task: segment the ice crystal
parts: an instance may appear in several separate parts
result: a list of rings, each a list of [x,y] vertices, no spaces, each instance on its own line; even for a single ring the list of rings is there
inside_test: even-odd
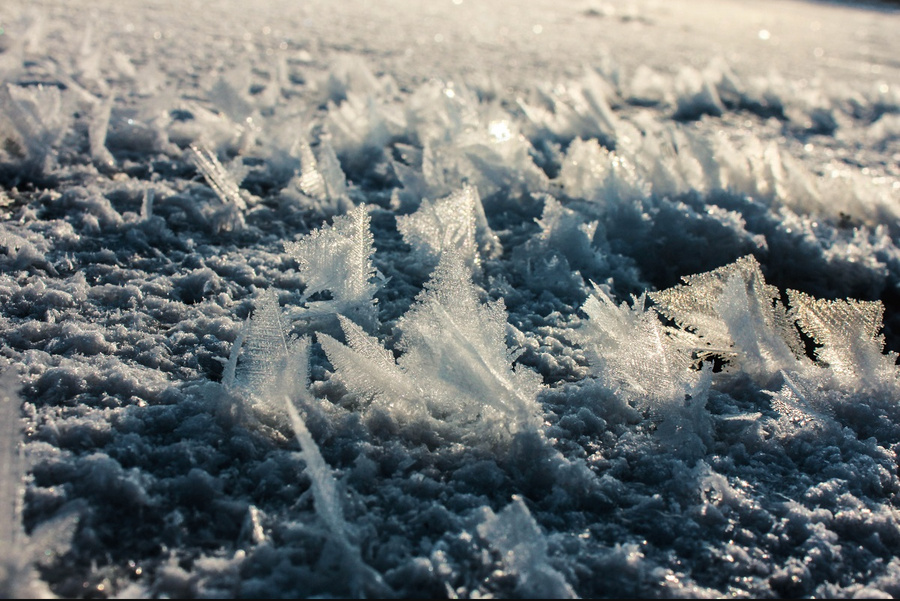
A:
[[[656,314],[647,308],[644,296],[633,299],[633,305],[623,303],[619,305],[601,288],[592,282],[593,292],[581,307],[588,319],[581,324],[576,336],[592,358],[592,372],[606,381],[609,386],[621,389],[644,407],[679,396],[686,378],[690,376],[691,356],[670,340]]]
[[[0,538],[4,543],[0,553],[0,597],[8,599],[17,598],[56,598],[41,580],[36,569],[37,562],[66,552],[77,525],[77,516],[72,513],[63,512],[60,516],[42,524],[29,535],[25,533],[22,522],[22,512],[25,472],[19,446],[22,440],[20,411],[21,403],[18,392],[20,386],[14,372],[7,367],[0,374]]]
[[[586,222],[579,213],[562,205],[559,201],[547,194],[544,203],[544,207],[541,218],[537,222],[541,228],[540,237],[541,241],[562,253],[572,267],[576,269],[583,269],[595,267],[598,261],[597,253],[593,246],[593,241],[598,225],[597,221]]]
[[[235,380],[237,373],[237,363],[246,337],[250,327],[250,316],[244,322],[243,326],[237,335],[233,343],[229,357],[223,364],[222,384],[227,388],[232,388],[235,384]]]
[[[488,508],[486,518],[477,528],[479,534],[499,553],[504,567],[518,578],[517,592],[526,598],[564,599],[579,598],[563,575],[550,564],[548,556],[548,545],[545,537],[520,495],[514,495],[511,503],[497,514]]]
[[[299,156],[301,167],[300,175],[295,178],[294,185],[315,202],[315,207],[321,214],[330,215],[344,213],[351,209],[353,205],[348,195],[347,183],[339,161],[328,139],[324,138],[319,142],[317,155],[313,150],[308,141],[301,137],[296,144],[296,152]]]
[[[433,197],[446,195],[466,184],[474,185],[486,199],[500,190],[510,192],[547,189],[548,181],[546,175],[536,166],[532,157],[534,150],[527,138],[520,133],[516,122],[496,104],[484,102],[467,86],[458,83],[435,80],[417,90],[410,102],[407,118],[410,127],[416,134],[421,152],[410,165],[421,168],[421,179],[415,176],[402,178],[405,189],[412,179],[416,185],[424,183],[424,196]]]
[[[465,186],[460,190],[444,198],[435,201],[423,200],[419,209],[413,214],[397,217],[397,226],[404,239],[413,249],[415,253],[429,257],[436,263],[445,249],[452,249],[472,266],[479,265],[482,256],[492,256],[499,248],[499,241],[487,222],[478,192],[473,186]]]
[[[709,272],[682,277],[684,284],[649,294],[659,312],[698,336],[694,351],[701,355],[714,354],[724,357],[733,357],[748,373],[764,378],[770,377],[782,369],[794,369],[802,352],[802,345],[797,332],[791,324],[776,288],[766,283],[758,262],[751,254]]]
[[[657,105],[668,105],[671,101],[671,90],[672,84],[666,76],[656,71],[651,67],[645,64],[641,64],[636,69],[628,85],[627,100],[633,104],[648,106]]]
[[[683,67],[675,80],[675,91],[677,95],[677,106],[674,118],[679,119],[695,119],[704,114],[719,116],[726,111],[715,87],[709,77],[691,67]]]
[[[511,366],[517,356],[506,345],[506,312],[502,300],[484,303],[479,301],[477,287],[472,283],[470,273],[461,257],[452,252],[445,252],[425,290],[419,296],[417,302],[399,321],[401,357],[398,361],[405,371],[441,392],[439,412],[450,416],[455,421],[470,421],[475,415],[480,425],[470,432],[476,440],[502,442],[521,430],[535,430],[540,426],[538,395],[543,387],[539,375],[526,368]]]
[[[360,94],[376,97],[384,93],[390,92],[394,85],[392,79],[388,74],[380,79],[372,72],[364,59],[350,54],[341,54],[334,59],[323,86],[330,100],[339,103],[347,99],[350,94]]]
[[[43,172],[51,168],[55,160],[56,147],[62,139],[69,127],[72,117],[68,109],[66,99],[58,87],[41,85],[26,87],[8,84],[0,86],[0,107],[18,134],[19,138],[18,142],[22,144],[26,161],[30,168]]]
[[[244,390],[249,397],[250,404],[258,411],[260,417],[267,419],[281,415],[282,411],[278,400],[284,395],[294,400],[306,395],[306,380],[309,342],[307,338],[295,338],[290,335],[290,329],[285,322],[275,291],[271,289],[261,296],[257,310],[249,318],[234,344],[223,374],[223,383],[228,387],[238,387]]]
[[[374,328],[378,322],[374,296],[383,280],[372,264],[372,255],[374,251],[373,238],[370,228],[370,217],[366,206],[358,206],[345,215],[335,217],[332,224],[323,226],[296,241],[284,243],[285,251],[298,262],[300,273],[306,285],[304,297],[307,307],[303,314],[305,319],[312,321],[339,314],[343,314],[369,329]],[[331,296],[331,300],[311,300],[314,295],[328,292]]]
[[[833,372],[841,386],[851,389],[860,388],[880,388],[896,386],[898,382],[898,372],[896,366],[897,353],[883,354],[884,339],[880,332],[884,307],[880,301],[861,301],[853,299],[835,300],[816,299],[802,292],[787,290],[792,314],[803,330],[819,345],[815,351],[817,359]]]
[[[106,140],[114,97],[110,95],[103,100],[96,103],[92,113],[92,120],[89,129],[89,140],[92,160],[99,167],[109,167],[113,166],[115,162],[112,155],[106,146]]]
[[[243,90],[249,77],[246,69],[237,68],[222,74],[213,82],[208,91],[209,99],[231,123],[229,129],[234,140],[235,150],[240,154],[252,147],[260,130],[259,123],[259,112],[256,108],[252,99]]]
[[[763,391],[772,398],[770,407],[779,414],[784,431],[789,432],[808,426],[820,427],[832,423],[831,410],[826,401],[828,395],[812,382],[808,381],[800,374],[791,374],[787,372],[782,372],[783,384],[779,392]]]
[[[305,139],[300,139],[297,144],[297,149],[301,164],[301,172],[298,180],[298,184],[302,192],[318,200],[324,200],[328,197],[324,178],[319,170],[315,156],[309,144]]]
[[[779,301],[767,293],[760,293],[761,283],[755,283],[759,273],[755,271],[749,282],[740,274],[732,274],[728,279],[716,305],[716,311],[726,325],[731,338],[740,355],[742,370],[751,375],[766,379],[781,370],[801,367],[797,357],[800,347],[796,331],[787,323],[784,310]],[[788,344],[789,340],[794,346],[794,351]]]
[[[698,371],[692,368],[692,358],[676,331],[666,330],[655,312],[647,308],[645,296],[633,299],[631,307],[626,302],[619,305],[602,289],[593,282],[593,293],[584,303],[581,310],[589,317],[573,335],[587,351],[592,363],[592,373],[607,386],[621,394],[623,398],[662,422],[659,431],[664,440],[689,457],[702,452],[710,434],[710,418],[705,408],[710,382],[708,369]]]
[[[233,176],[206,146],[195,144],[191,144],[189,152],[189,156],[211,188],[226,206],[233,206],[242,212],[248,208],[245,198]]]
[[[597,140],[576,138],[569,145],[556,182],[567,196],[574,198],[581,198],[596,203],[599,210],[618,203],[640,199],[648,195],[650,188],[638,172],[636,167],[629,158],[601,146]]]
[[[349,92],[343,102],[337,103],[329,101],[328,106],[327,126],[333,137],[332,143],[336,152],[342,156],[348,153],[355,155],[373,149],[381,150],[387,143],[394,132],[403,131],[397,123],[398,117],[371,95]]]
[[[321,135],[316,155],[318,160],[318,170],[322,174],[328,199],[337,204],[340,210],[348,210],[351,206],[348,183],[339,159],[330,141],[330,135]]]
[[[407,211],[418,207],[423,198],[430,196],[429,189],[422,170],[424,154],[422,149],[408,144],[396,143],[393,147],[402,160],[391,160],[391,166],[402,187],[392,190],[391,204],[393,209]]]
[[[392,593],[379,573],[365,563],[361,555],[360,547],[353,541],[342,507],[342,494],[329,466],[324,459],[318,446],[306,426],[304,421],[289,398],[284,396],[284,404],[296,437],[300,445],[302,457],[306,464],[306,471],[310,479],[316,511],[331,535],[329,542],[337,547],[343,577],[348,578],[347,584],[353,597],[362,598],[370,596],[383,597]]]
[[[536,292],[551,291],[561,297],[582,300],[585,281],[593,277],[608,277],[609,273],[618,269],[623,259],[611,250],[599,220],[588,220],[596,214],[593,210],[583,211],[584,205],[577,201],[560,201],[547,193],[542,196],[544,205],[541,217],[534,220],[541,230],[523,244],[513,247],[510,256],[517,269],[524,277],[524,285]]]
[[[427,394],[410,374],[398,365],[392,352],[388,350],[374,337],[366,333],[360,326],[343,316],[338,316],[346,340],[346,346],[321,331],[317,336],[318,340],[335,370],[338,379],[363,403],[372,403],[376,409],[383,410],[400,424],[429,419],[426,408]]]
[[[142,220],[147,221],[153,216],[153,209],[156,193],[154,189],[148,187],[144,192],[142,200],[140,216]]]
[[[24,475],[19,445],[21,440],[19,386],[12,371],[7,368],[0,377],[0,455],[0,512],[0,540],[6,541],[8,545],[15,545],[23,536],[21,521],[21,502]],[[10,547],[5,545],[6,553],[3,553],[1,566],[3,571],[0,575],[0,584],[5,592],[13,592],[16,586],[17,572],[26,566],[15,566],[18,553],[9,554]],[[4,598],[12,598],[8,593]]]
[[[585,68],[583,78],[566,86],[558,86],[551,89],[543,88],[538,91],[538,97],[531,102],[519,98],[518,102],[532,130],[529,134],[532,138],[547,137],[568,140],[578,137],[585,139],[594,138],[608,146],[615,144],[619,122],[611,110],[608,100],[610,93],[609,85],[600,74],[590,68]]]

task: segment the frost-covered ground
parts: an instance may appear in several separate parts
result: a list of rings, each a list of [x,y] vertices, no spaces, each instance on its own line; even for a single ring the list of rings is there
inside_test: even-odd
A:
[[[900,367],[900,13],[895,5],[757,1],[500,1],[32,2],[5,0],[0,6],[0,586],[4,597],[887,597],[900,595]]]

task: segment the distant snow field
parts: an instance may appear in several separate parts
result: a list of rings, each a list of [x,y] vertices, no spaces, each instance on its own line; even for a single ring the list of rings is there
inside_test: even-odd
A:
[[[0,593],[4,597],[131,598],[483,597],[720,598],[892,598],[900,596],[900,91],[900,9],[896,4],[718,0],[617,0],[498,2],[479,0],[86,2],[5,0],[0,7]]]

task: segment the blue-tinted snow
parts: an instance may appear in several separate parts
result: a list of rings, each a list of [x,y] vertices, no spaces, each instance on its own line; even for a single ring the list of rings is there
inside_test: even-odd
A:
[[[14,595],[77,597],[320,597],[357,595],[411,597],[883,597],[900,595],[897,452],[900,448],[900,387],[895,352],[900,350],[900,77],[896,4],[655,0],[480,2],[475,0],[334,2],[97,2],[89,6],[9,0],[0,5],[0,349],[3,414],[22,418],[2,430],[0,530],[17,545],[0,553],[0,589]],[[347,266],[340,275],[310,271],[322,265]],[[280,409],[287,394],[300,422]]]

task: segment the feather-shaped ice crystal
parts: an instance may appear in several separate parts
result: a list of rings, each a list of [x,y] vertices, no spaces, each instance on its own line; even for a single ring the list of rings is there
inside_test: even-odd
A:
[[[291,338],[274,290],[269,290],[261,298],[257,309],[248,320],[235,342],[230,358],[225,367],[223,382],[227,387],[237,385],[246,391],[251,405],[265,418],[283,415],[278,399],[284,396],[295,399],[306,394],[306,380],[309,342],[307,338]]]
[[[235,179],[209,149],[201,145],[192,144],[190,147],[189,156],[209,185],[225,205],[232,205],[241,211],[246,210],[247,206],[245,199]]]
[[[884,307],[880,301],[861,301],[853,299],[833,300],[817,299],[798,291],[788,289],[791,313],[805,332],[812,337],[819,346],[816,350],[817,359],[832,370],[841,386],[848,389],[865,388],[882,388],[898,384],[898,372],[896,366],[896,353],[883,354],[884,337],[878,333],[882,326]]]
[[[306,471],[310,479],[317,514],[323,521],[331,536],[330,542],[338,547],[342,569],[349,579],[348,585],[353,596],[360,598],[370,595],[376,597],[393,596],[391,591],[377,571],[363,561],[359,546],[352,540],[349,527],[344,516],[338,483],[299,413],[289,398],[284,397],[285,406],[297,439],[301,448],[301,454],[306,464]]]
[[[488,508],[487,519],[478,525],[478,533],[499,553],[504,567],[518,577],[518,590],[524,597],[538,599],[579,598],[562,574],[550,565],[547,554],[548,550],[546,538],[520,495],[514,495],[511,503],[497,514]]]
[[[292,183],[306,195],[314,201],[316,209],[321,213],[327,215],[337,214],[349,211],[353,205],[348,195],[347,181],[335,152],[327,138],[321,140],[318,147],[318,153],[314,152],[308,141],[303,137],[297,142],[295,151],[300,160],[301,170]]]
[[[649,294],[650,298],[656,305],[658,311],[681,326],[698,334],[697,352],[728,356],[736,352],[736,359],[747,373],[765,379],[784,369],[795,369],[799,366],[797,357],[802,355],[802,346],[798,334],[789,321],[785,308],[780,302],[778,289],[766,283],[758,261],[750,254],[727,265],[708,272],[683,277],[684,284]]]
[[[480,264],[481,255],[492,256],[499,248],[499,241],[488,224],[477,189],[468,185],[450,195],[435,201],[423,200],[419,209],[413,214],[397,217],[397,226],[405,241],[412,246],[414,253],[427,256],[436,263],[445,249],[452,249],[462,257],[468,265],[474,266]]]
[[[373,329],[378,321],[374,295],[379,288],[378,273],[374,267],[371,258],[374,251],[374,239],[370,229],[370,217],[366,206],[358,206],[346,214],[336,217],[330,226],[326,225],[295,241],[285,243],[285,251],[298,262],[300,273],[307,286],[304,295],[308,307],[303,317],[312,320],[340,314],[347,316],[368,329]],[[309,301],[312,295],[326,292],[331,294],[331,300]]]

